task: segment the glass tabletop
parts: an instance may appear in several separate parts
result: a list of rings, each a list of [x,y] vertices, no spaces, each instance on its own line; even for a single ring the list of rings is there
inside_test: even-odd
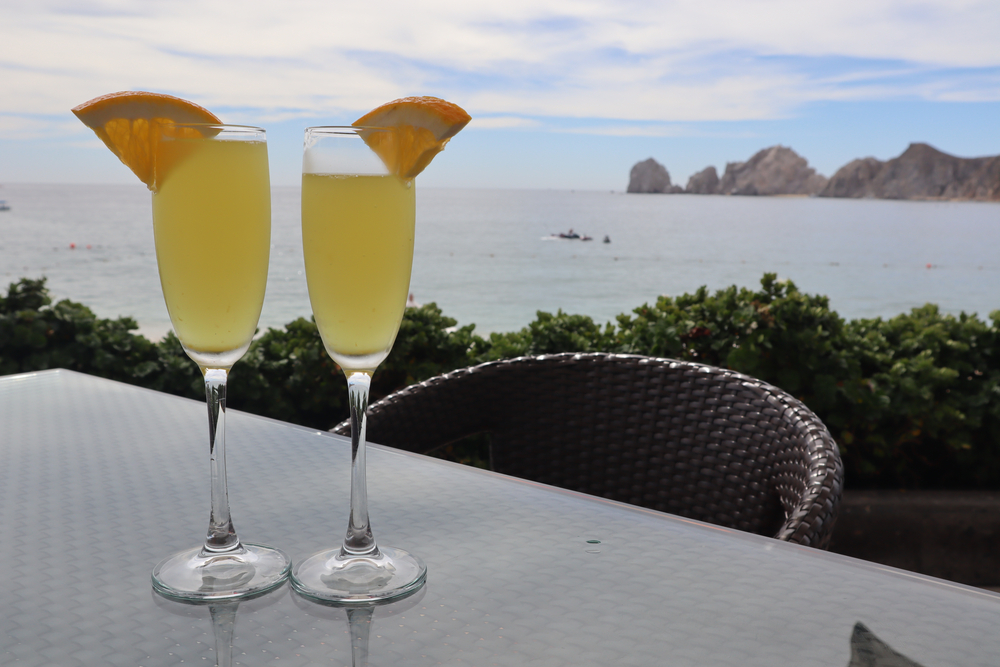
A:
[[[376,446],[367,453],[371,520],[379,538],[420,555],[428,565],[427,584],[417,594],[392,604],[353,611],[312,603],[282,587],[266,596],[229,605],[197,606],[166,600],[151,591],[150,569],[164,553],[202,540],[207,503],[204,404],[60,369],[0,378],[0,665],[133,665],[219,664],[262,665],[476,665],[847,665],[860,652],[876,661],[857,664],[994,665],[1000,652],[1000,595],[777,541]],[[296,560],[342,538],[349,502],[350,444],[341,437],[230,410],[227,424],[233,517],[243,540],[276,545]],[[911,662],[885,663],[888,654]]]

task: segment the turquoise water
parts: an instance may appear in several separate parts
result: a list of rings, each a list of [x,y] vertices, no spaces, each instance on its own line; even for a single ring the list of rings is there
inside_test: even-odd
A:
[[[419,302],[434,302],[461,324],[475,323],[479,332],[516,330],[531,321],[538,310],[584,313],[602,322],[662,295],[690,292],[705,284],[714,290],[729,285],[756,286],[765,271],[793,280],[803,290],[830,296],[831,306],[846,318],[892,316],[931,301],[949,312],[974,312],[983,317],[1000,305],[1000,204],[985,203],[643,195],[574,191],[418,189],[418,228],[411,290]],[[0,190],[12,210],[0,212],[0,280],[5,284],[22,277],[48,276],[52,296],[80,301],[105,318],[128,314],[140,322],[148,336],[162,335],[170,325],[158,284],[150,218],[149,194],[143,186],[5,185]],[[310,312],[302,264],[298,188],[274,188],[271,268],[261,327],[278,327]],[[571,229],[595,238],[590,242],[551,239],[550,234]]]

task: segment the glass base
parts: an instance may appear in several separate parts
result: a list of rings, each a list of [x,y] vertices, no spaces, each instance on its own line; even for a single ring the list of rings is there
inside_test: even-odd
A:
[[[291,575],[291,587],[300,594],[315,600],[348,604],[394,599],[414,592],[425,583],[427,570],[421,559],[403,550],[390,547],[379,547],[377,557],[365,556],[343,556],[340,548],[321,551],[296,564]]]
[[[163,560],[154,567],[152,574],[152,583],[155,590],[162,595],[181,600],[220,600],[242,598],[262,594],[282,584],[289,574],[291,562],[287,555],[277,549],[259,545],[243,544],[241,552],[209,555],[204,555],[201,546],[180,552]]]

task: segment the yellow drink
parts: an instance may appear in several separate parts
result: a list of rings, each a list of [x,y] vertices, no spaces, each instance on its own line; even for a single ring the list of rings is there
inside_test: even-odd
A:
[[[406,303],[412,265],[415,217],[415,190],[412,181],[404,181],[395,176],[347,176],[304,173],[302,188],[302,233],[308,290],[315,319],[328,353],[346,371],[372,371],[387,356],[397,334]]]
[[[162,288],[174,330],[191,357],[202,367],[229,368],[244,353],[256,330],[265,292],[270,248],[270,192],[266,142],[260,141],[197,139],[164,140],[158,155],[158,165],[170,167],[152,198],[155,245]]]

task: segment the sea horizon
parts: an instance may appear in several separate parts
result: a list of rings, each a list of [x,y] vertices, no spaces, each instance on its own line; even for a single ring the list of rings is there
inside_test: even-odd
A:
[[[474,324],[479,335],[518,330],[533,321],[538,311],[584,314],[601,324],[664,295],[691,293],[703,285],[712,291],[733,285],[755,289],[766,272],[794,281],[801,291],[830,297],[830,307],[846,319],[895,316],[925,303],[936,303],[945,313],[976,313],[982,320],[1000,306],[1000,262],[990,250],[1000,244],[1000,204],[979,202],[634,194],[600,189],[417,188],[417,242],[410,290],[419,303],[435,303],[461,326]],[[5,282],[46,276],[53,300],[70,299],[90,307],[99,317],[133,316],[145,336],[156,339],[170,329],[156,270],[148,191],[140,184],[7,184],[0,191],[12,210],[0,212],[0,276]],[[272,186],[272,245],[268,289],[260,324],[262,332],[311,315],[304,278],[299,221],[299,186]],[[571,229],[593,237],[594,241],[556,240],[550,236]]]

